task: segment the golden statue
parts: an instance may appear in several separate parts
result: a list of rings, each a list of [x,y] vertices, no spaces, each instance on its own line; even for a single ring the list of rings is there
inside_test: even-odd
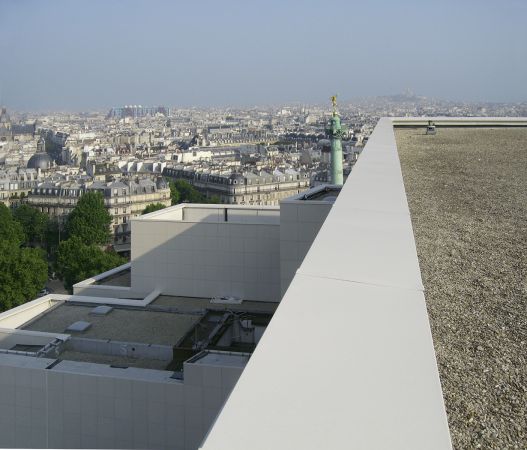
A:
[[[331,95],[331,99],[333,107],[333,114],[336,115],[337,111],[337,95],[333,95],[332,97]]]

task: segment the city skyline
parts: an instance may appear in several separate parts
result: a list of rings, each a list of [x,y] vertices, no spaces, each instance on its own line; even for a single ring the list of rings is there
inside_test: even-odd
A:
[[[443,2],[441,6],[406,0],[397,4],[385,1],[363,4],[356,2],[265,3],[255,4],[202,2],[197,5],[164,2],[19,2],[5,1],[0,4],[0,49],[4,55],[10,55],[0,74],[0,102],[15,110],[92,110],[127,104],[195,106],[245,106],[300,102],[305,103],[323,103],[329,95],[338,91],[342,103],[358,97],[390,95],[409,88],[423,96],[463,102],[521,102],[527,100],[527,89],[523,81],[527,75],[527,32],[522,24],[527,17],[527,6],[517,0],[498,5],[488,2]]]

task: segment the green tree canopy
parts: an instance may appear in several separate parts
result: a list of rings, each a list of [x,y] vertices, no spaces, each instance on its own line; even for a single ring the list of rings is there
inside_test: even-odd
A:
[[[142,215],[146,214],[163,209],[166,207],[164,204],[160,203],[152,203],[154,204],[150,204],[142,211]]]
[[[72,236],[67,240],[61,242],[58,249],[57,262],[57,269],[64,282],[65,287],[71,291],[73,285],[78,282],[111,269],[125,263],[126,260],[113,251],[104,251],[96,244],[86,245],[80,237],[76,236]]]
[[[182,180],[176,180],[174,183],[175,187],[179,193],[181,202],[198,203],[208,203],[206,196],[201,193],[194,187],[186,181]]]
[[[196,203],[215,204],[220,203],[220,196],[214,195],[209,198],[200,192],[193,186],[185,180],[176,180],[174,181],[169,181],[169,185],[171,194],[171,204],[174,205],[184,202],[191,203]]]
[[[68,236],[70,237],[77,236],[85,245],[96,244],[102,245],[107,244],[110,238],[110,225],[112,221],[112,217],[105,207],[104,202],[104,198],[100,192],[89,192],[82,195],[77,204],[66,220],[65,228]]]
[[[48,266],[42,250],[33,248],[21,248],[16,241],[10,242],[2,239],[0,242],[0,310],[6,310],[12,308],[35,298],[38,292],[44,287],[47,280],[48,270]]]
[[[178,191],[174,182],[175,181],[170,181],[169,184],[170,191],[171,197],[171,205],[175,205],[180,203],[180,196],[179,191]]]
[[[0,241],[5,242],[15,243],[19,245],[23,242],[25,237],[23,229],[21,225],[16,221],[14,219],[9,208],[0,202]]]
[[[49,218],[46,214],[41,212],[37,209],[26,204],[23,204],[15,209],[13,214],[15,219],[23,228],[26,238],[26,242],[31,243],[37,243],[41,244],[45,242],[46,238],[46,231],[48,227]]]

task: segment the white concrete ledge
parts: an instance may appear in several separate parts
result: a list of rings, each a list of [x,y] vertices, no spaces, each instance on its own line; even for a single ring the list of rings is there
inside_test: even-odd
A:
[[[451,450],[451,442],[425,302],[415,244],[391,118],[380,120],[305,258],[247,366],[203,444],[203,450],[278,450],[358,449],[363,450]]]
[[[437,126],[460,127],[469,126],[473,127],[484,126],[492,126],[507,127],[516,126],[527,127],[527,117],[464,117],[460,118],[452,117],[439,117],[413,117],[395,118],[391,119],[394,126],[396,127],[427,126],[430,120]]]

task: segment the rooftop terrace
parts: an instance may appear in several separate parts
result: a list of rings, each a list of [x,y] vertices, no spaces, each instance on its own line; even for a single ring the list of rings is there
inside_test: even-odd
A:
[[[273,314],[279,303],[268,302],[246,301],[246,300],[239,304],[229,304],[211,303],[211,299],[207,298],[180,297],[175,296],[160,295],[150,304],[156,306],[169,307],[182,312],[186,312],[207,309],[217,311],[222,311],[226,310],[231,311],[258,312],[268,313]]]
[[[527,315],[527,135],[527,128],[437,128],[437,135],[425,135],[423,128],[396,130],[396,137],[426,295],[426,299],[453,443],[456,448],[520,448],[513,446],[527,441],[525,392],[527,388]]]
[[[40,317],[26,325],[21,329],[54,333],[64,333],[69,326],[75,322],[80,321],[91,322],[91,327],[78,334],[85,338],[100,339],[150,344],[175,345],[190,327],[199,320],[199,315],[178,314],[127,308],[121,308],[115,307],[109,314],[102,316],[96,316],[90,313],[95,306],[84,306],[72,303],[66,303],[48,311]]]

